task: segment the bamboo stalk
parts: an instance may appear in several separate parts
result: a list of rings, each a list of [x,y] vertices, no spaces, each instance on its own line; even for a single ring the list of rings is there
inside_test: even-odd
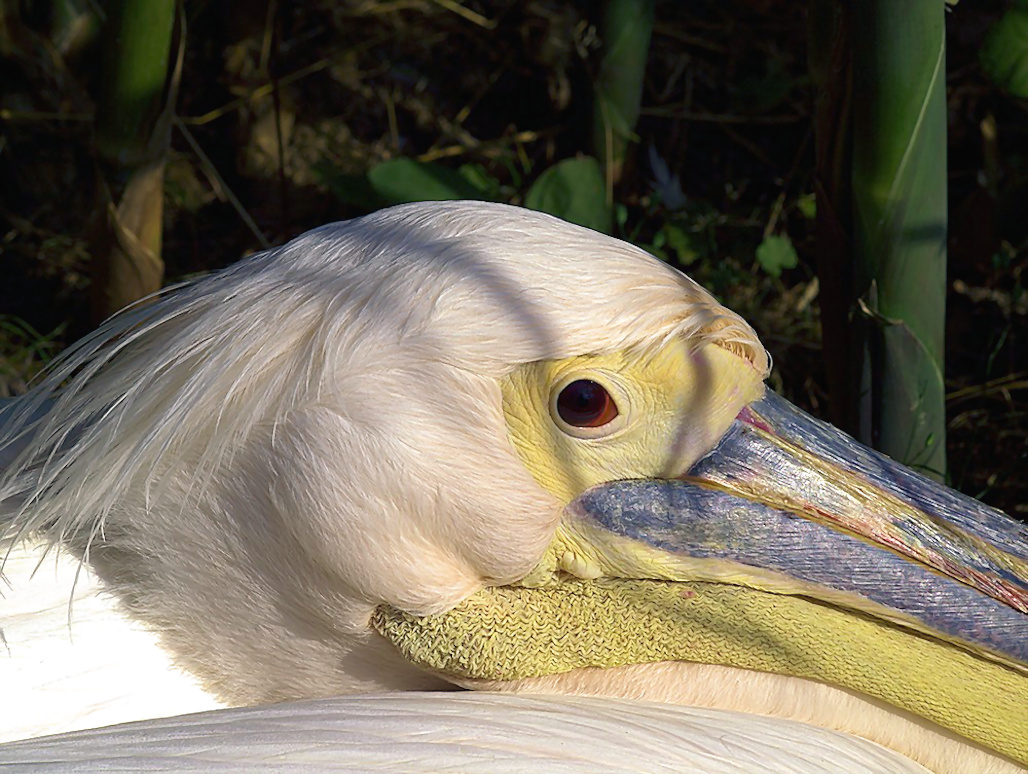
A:
[[[603,61],[595,82],[595,97],[593,127],[593,145],[604,167],[609,204],[612,197],[613,185],[620,180],[628,147],[633,138],[641,107],[644,77],[654,19],[655,0],[606,0],[602,25],[604,46]]]
[[[93,246],[93,317],[97,323],[122,307],[159,290],[163,280],[163,262],[161,258],[164,165],[169,143],[171,122],[179,69],[171,67],[171,44],[175,32],[176,0],[122,0],[113,4],[104,32],[104,55],[101,91],[96,113],[95,142],[103,162],[102,181],[105,222]]]
[[[853,6],[853,72],[854,76],[852,178],[855,291],[860,297],[863,323],[858,330],[858,354],[864,353],[860,401],[861,436],[891,456],[939,478],[945,474],[944,341],[947,212],[944,4],[942,0],[863,0]]]
[[[122,0],[113,4],[104,32],[104,56],[101,88],[96,117],[96,147],[106,159],[126,165],[136,163],[144,156],[151,141],[151,131],[163,107],[162,97],[168,79],[169,59],[175,16],[175,0]]]

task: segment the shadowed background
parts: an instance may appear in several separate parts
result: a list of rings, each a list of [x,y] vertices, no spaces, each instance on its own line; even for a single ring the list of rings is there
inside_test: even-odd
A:
[[[595,153],[594,93],[606,81],[601,4],[532,1],[372,0],[357,2],[236,3],[189,2],[172,30],[171,53],[181,50],[181,72],[163,175],[162,249],[166,283],[211,270],[321,223],[351,217],[395,201],[459,196],[521,203],[597,223],[684,269],[753,323],[776,361],[771,385],[814,414],[829,415],[816,279],[814,97],[808,69],[808,4],[770,0],[658,3],[646,54],[639,121],[616,183],[585,155]],[[983,0],[958,4],[948,13],[946,88],[949,154],[949,269],[946,367],[949,479],[954,486],[1020,518],[1028,518],[1028,300],[1023,283],[1028,257],[1028,103],[1003,91],[982,71],[982,43],[1009,3]],[[114,3],[68,2],[4,3],[0,16],[0,395],[18,393],[46,361],[91,327],[91,265],[112,193],[125,179],[97,150],[94,130],[108,96],[102,24]]]

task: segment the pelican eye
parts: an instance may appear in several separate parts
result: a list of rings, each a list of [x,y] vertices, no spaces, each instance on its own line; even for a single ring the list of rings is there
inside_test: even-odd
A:
[[[600,428],[612,422],[619,414],[617,406],[608,391],[597,382],[587,379],[578,379],[566,385],[560,392],[556,401],[556,409],[560,419],[572,427],[581,428]]]

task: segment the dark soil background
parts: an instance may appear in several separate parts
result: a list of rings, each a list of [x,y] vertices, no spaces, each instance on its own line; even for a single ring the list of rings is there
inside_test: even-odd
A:
[[[498,183],[496,197],[519,204],[532,181],[556,162],[589,151],[592,81],[599,64],[597,2],[402,0],[276,3],[195,1],[188,4],[185,62],[166,188],[164,255],[169,282],[226,265],[267,243],[275,244],[320,223],[363,214],[344,187],[381,161],[406,155],[452,166],[473,165]],[[807,77],[805,4],[774,0],[699,0],[658,4],[637,147],[615,197],[621,213],[617,232],[679,264],[754,324],[776,360],[772,385],[807,410],[824,415],[826,402],[814,271],[812,92]],[[1028,105],[993,87],[977,64],[983,33],[1006,5],[1000,0],[963,0],[948,13],[948,77],[951,246],[947,364],[950,478],[953,486],[1028,520],[1028,190]],[[47,37],[49,3],[5,3],[0,16],[0,395],[17,393],[47,360],[88,329],[89,233],[99,211],[91,127],[97,55],[94,47],[62,58]],[[754,250],[766,234],[788,234],[800,255],[799,265],[774,278],[755,261]],[[672,217],[687,237],[687,244],[667,244],[661,233]],[[239,216],[248,212],[261,237]]]

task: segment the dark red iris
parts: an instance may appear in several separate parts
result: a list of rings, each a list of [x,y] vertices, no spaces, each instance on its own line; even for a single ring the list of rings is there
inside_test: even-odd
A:
[[[618,416],[617,406],[605,388],[593,380],[581,379],[570,383],[561,391],[557,399],[557,411],[562,420],[569,425],[577,427],[599,427],[607,424]]]

